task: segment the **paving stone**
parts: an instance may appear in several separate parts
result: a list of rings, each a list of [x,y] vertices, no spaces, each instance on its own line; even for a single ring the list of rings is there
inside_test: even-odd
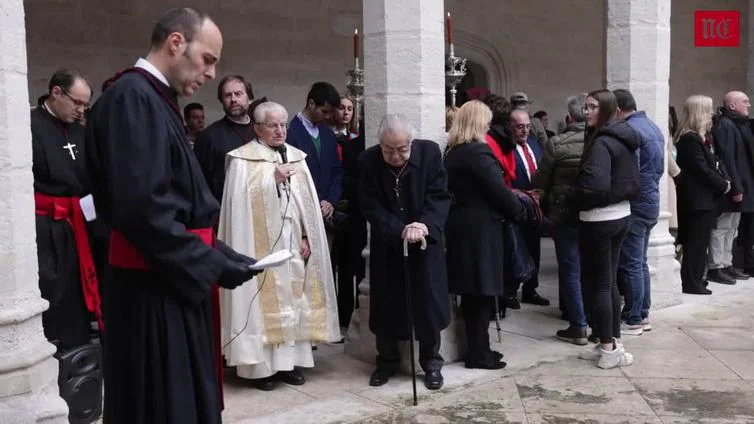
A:
[[[605,377],[573,376],[569,377],[546,375],[537,376],[516,376],[518,391],[527,413],[543,413],[586,414],[601,410],[608,409],[615,414],[628,416],[639,415],[655,415],[649,406],[625,377]]]
[[[529,424],[664,424],[659,418],[648,416],[627,416],[609,415],[587,414],[563,414],[555,413],[551,414],[531,414],[527,415]]]
[[[299,391],[295,390],[284,384],[279,383],[275,390],[266,392],[254,388],[249,380],[240,379],[232,374],[226,373],[224,392],[225,408],[223,412],[223,422],[230,424],[241,422],[245,418],[262,416],[279,411],[289,409],[311,401],[315,398]]]
[[[369,378],[374,366],[341,354],[315,360],[315,368],[303,370],[307,381],[305,385],[292,387],[297,390],[317,398],[325,397],[333,393],[341,391],[348,391],[356,389],[368,387]]]
[[[652,349],[627,349],[634,355],[634,365],[622,368],[623,373],[629,377],[682,378],[734,379],[741,378],[709,353],[701,348],[694,349],[677,349],[672,351]]]
[[[330,397],[307,403],[295,405],[277,413],[263,416],[255,415],[248,415],[249,419],[240,421],[236,424],[271,424],[332,423],[347,423],[356,422],[365,418],[389,411],[388,407],[379,404],[347,392],[342,392]]]
[[[717,424],[722,419],[738,420],[745,419],[749,422],[754,422],[754,386],[740,380],[678,379],[633,379],[632,381],[641,395],[660,416],[670,416],[683,417],[699,423],[693,420],[706,419]]]
[[[754,351],[748,350],[714,350],[709,352],[730,368],[743,379],[754,380]]]
[[[750,331],[750,328],[726,327],[705,328],[695,327],[683,327],[683,330],[706,349],[719,350],[754,350],[754,333]]]

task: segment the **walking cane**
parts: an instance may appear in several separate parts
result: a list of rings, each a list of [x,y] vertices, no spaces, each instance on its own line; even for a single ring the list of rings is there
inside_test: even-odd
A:
[[[499,301],[497,296],[494,296],[495,304],[495,319],[497,335],[498,339],[498,343],[502,343],[501,335],[500,316]]]
[[[414,346],[415,342],[414,328],[411,296],[409,263],[408,256],[408,240],[404,239],[403,246],[403,257],[406,305],[407,307],[407,316],[410,338],[409,343],[412,382],[413,394],[413,405],[417,406],[418,402],[417,397],[416,381],[415,358]],[[426,241],[423,237],[421,240],[421,250],[425,250],[427,245]]]

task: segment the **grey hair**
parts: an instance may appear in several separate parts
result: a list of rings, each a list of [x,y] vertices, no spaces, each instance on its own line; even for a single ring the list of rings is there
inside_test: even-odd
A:
[[[403,114],[389,114],[384,116],[378,128],[378,140],[382,141],[383,137],[388,134],[398,134],[407,136],[409,140],[413,140],[415,135],[415,130],[413,126]]]
[[[567,103],[568,112],[574,122],[584,122],[585,118],[583,109],[584,107],[587,95],[583,93],[577,96],[572,96],[568,98]]]
[[[254,109],[253,116],[255,123],[265,123],[268,114],[277,112],[285,115],[285,121],[288,122],[288,115],[287,111],[284,106],[278,103],[269,101],[260,104]]]

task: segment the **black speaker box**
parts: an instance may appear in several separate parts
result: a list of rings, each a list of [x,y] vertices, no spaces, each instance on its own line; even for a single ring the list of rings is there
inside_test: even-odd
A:
[[[69,423],[74,424],[88,424],[97,420],[102,414],[103,379],[102,374],[102,350],[100,344],[93,343],[69,350],[59,355],[59,374],[58,383],[61,397],[65,400],[69,408]]]

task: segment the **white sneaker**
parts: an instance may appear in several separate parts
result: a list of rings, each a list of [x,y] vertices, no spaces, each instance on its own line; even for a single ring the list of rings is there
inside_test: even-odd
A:
[[[579,359],[593,361],[599,360],[601,356],[601,352],[600,345],[598,344],[593,347],[589,349],[583,350],[579,352],[578,357]]]
[[[621,345],[616,343],[615,348],[611,351],[607,351],[599,349],[601,355],[597,363],[597,367],[604,369],[611,369],[617,367],[624,367],[629,366],[633,363],[634,359],[633,355],[625,351],[624,347]]]
[[[621,334],[636,336],[638,336],[642,334],[644,330],[643,329],[643,325],[641,324],[632,325],[626,324],[622,324],[621,327]]]
[[[642,328],[644,332],[648,332],[652,330],[652,327],[648,318],[644,318],[641,322]]]

